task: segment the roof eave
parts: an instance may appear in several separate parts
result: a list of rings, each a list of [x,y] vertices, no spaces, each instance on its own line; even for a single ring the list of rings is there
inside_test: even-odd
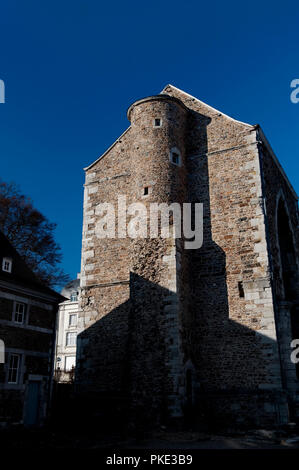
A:
[[[129,126],[113,143],[105,152],[92,163],[88,166],[84,168],[83,167],[84,171],[88,171],[90,169],[106,155],[107,155],[112,148],[118,143],[119,143],[122,137],[130,130],[131,126]]]
[[[160,93],[163,94],[168,87],[170,87],[176,90],[194,100],[205,106],[215,113],[220,114],[224,117],[228,118],[236,123],[241,124],[250,128],[253,128],[254,126],[250,124],[237,120],[226,114],[209,105],[190,94],[178,88],[171,84],[167,84]]]

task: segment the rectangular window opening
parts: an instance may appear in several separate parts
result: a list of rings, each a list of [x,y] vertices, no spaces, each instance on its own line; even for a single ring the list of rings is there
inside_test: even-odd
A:
[[[70,297],[70,301],[72,302],[76,302],[78,299],[77,293],[72,293]]]
[[[3,258],[2,265],[2,270],[6,272],[11,273],[12,269],[12,260],[9,258]]]
[[[239,296],[240,298],[244,298],[245,296],[243,285],[243,283],[244,282],[240,281],[238,283]]]
[[[66,335],[66,346],[76,346],[76,338],[77,334],[74,332],[68,332]]]
[[[21,324],[24,323],[26,307],[27,306],[23,303],[16,302],[15,307],[14,317],[14,321]]]
[[[69,317],[69,326],[76,326],[77,324],[77,315],[75,314],[70,314]]]
[[[75,368],[76,362],[76,357],[74,356],[66,356],[65,361],[65,370],[66,372],[70,371]]]
[[[178,165],[179,163],[179,154],[175,152],[173,152],[172,155],[172,162]]]
[[[19,371],[20,361],[20,355],[16,354],[11,354],[10,357],[8,375],[8,383],[15,384],[19,383],[18,382]]]

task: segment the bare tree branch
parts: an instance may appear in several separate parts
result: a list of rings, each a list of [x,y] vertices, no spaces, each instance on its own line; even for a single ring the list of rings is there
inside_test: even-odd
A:
[[[41,282],[51,287],[65,285],[70,279],[59,266],[62,259],[62,254],[59,245],[55,242],[54,235],[56,224],[49,222],[47,218],[34,207],[31,199],[21,194],[19,187],[14,183],[6,183],[0,180],[0,229],[10,241],[14,247],[24,259],[27,264],[39,278]]]

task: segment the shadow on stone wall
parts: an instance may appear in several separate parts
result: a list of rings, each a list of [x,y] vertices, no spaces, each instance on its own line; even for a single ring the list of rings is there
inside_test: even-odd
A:
[[[199,250],[189,252],[191,296],[188,333],[189,341],[188,353],[195,367],[196,379],[199,385],[197,396],[197,416],[203,422],[210,424],[246,423],[251,426],[285,421],[287,417],[286,398],[281,390],[280,377],[280,365],[271,362],[278,353],[276,342],[257,331],[257,324],[251,329],[241,324],[245,320],[241,305],[244,291],[239,283],[239,298],[228,300],[227,273],[228,266],[225,252],[213,239],[213,230],[217,232],[221,221],[221,207],[211,203],[208,152],[215,149],[208,148],[208,127],[212,119],[194,111],[190,113],[187,140],[189,187],[189,200],[193,203],[203,203],[204,215],[203,230],[203,245]],[[235,313],[240,308],[240,324],[232,320],[229,314],[230,307]],[[213,184],[219,187],[218,191],[223,189],[222,181],[214,173]],[[225,226],[221,225],[221,230],[225,239]],[[191,410],[190,416],[194,416]]]
[[[286,399],[277,381],[279,364],[271,363],[273,351],[277,348],[276,342],[258,332],[230,319],[228,299],[225,252],[214,241],[212,236],[209,180],[207,127],[211,118],[191,111],[186,153],[189,179],[189,202],[204,203],[204,240],[201,249],[184,252],[188,259],[190,299],[180,304],[189,306],[179,313],[184,364],[192,363],[192,368],[188,367],[181,376],[183,418],[180,422],[186,426],[211,428],[241,426],[274,425],[287,419]],[[88,425],[115,427],[132,424],[137,434],[158,424],[169,424],[168,404],[169,380],[166,357],[168,350],[165,346],[165,332],[171,326],[165,321],[164,308],[173,292],[131,272],[131,299],[110,312],[80,334],[78,338],[79,354],[76,373],[76,399],[83,418]],[[212,211],[221,211],[216,206]]]
[[[145,307],[142,311],[142,301],[138,300],[138,310],[134,309],[134,302],[128,301],[118,307],[80,334],[78,340],[81,345],[81,359],[78,363],[75,388],[76,406],[76,421],[83,420],[88,426],[127,429],[131,427],[139,434],[158,425],[171,425],[171,420],[167,409],[169,384],[164,337],[165,329],[171,327],[165,323],[163,316],[163,307],[171,291],[133,274],[130,279],[136,293],[137,284]],[[189,343],[188,348],[183,350],[185,363],[191,358],[187,355],[191,352],[196,371],[197,377],[202,377],[205,371],[208,375],[193,388],[192,403],[187,402],[185,376],[180,379],[185,391],[182,402],[183,417],[179,426],[212,428],[241,426],[274,425],[280,421],[280,414],[285,413],[285,399],[283,393],[278,388],[271,390],[272,368],[275,364],[265,363],[265,349],[276,347],[275,341],[230,320],[220,309],[216,294],[211,301],[217,308],[218,318],[214,316],[217,327],[206,321],[201,323],[201,317],[206,315],[204,308],[194,312],[197,316],[196,326],[197,330],[192,337],[194,343]],[[119,329],[119,324],[124,324],[124,317],[127,318],[127,327]],[[268,384],[268,388],[260,389],[261,384]],[[147,308],[149,298],[153,308]]]

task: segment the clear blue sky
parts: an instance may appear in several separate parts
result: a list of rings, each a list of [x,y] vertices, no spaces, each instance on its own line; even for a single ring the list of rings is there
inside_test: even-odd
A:
[[[95,160],[127,127],[126,109],[133,101],[144,96],[159,93],[166,84],[171,83],[235,118],[253,124],[260,123],[297,192],[299,192],[299,141],[298,136],[299,106],[290,102],[290,81],[299,77],[299,50],[298,43],[299,15],[298,2],[248,1],[216,1],[210,2],[169,0],[165,1],[58,1],[10,0],[1,4],[0,23],[0,77],[6,84],[6,104],[0,104],[0,135],[1,179],[18,183],[24,193],[32,198],[36,207],[57,225],[56,238],[62,249],[64,257],[63,267],[74,278],[80,267],[83,186],[84,180],[83,168]]]

